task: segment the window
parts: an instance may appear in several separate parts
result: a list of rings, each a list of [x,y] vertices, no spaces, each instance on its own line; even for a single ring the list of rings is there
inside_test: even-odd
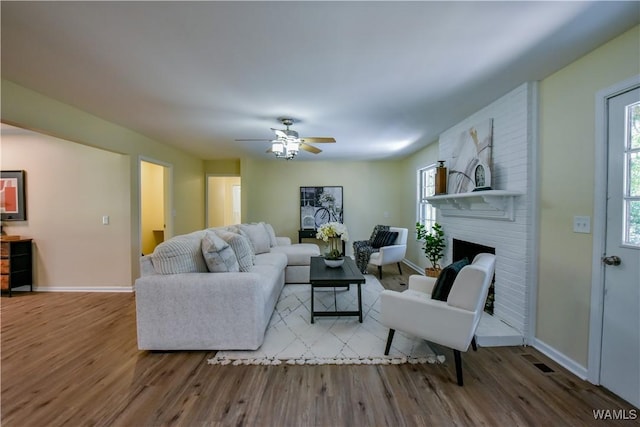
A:
[[[626,106],[627,112],[627,128],[625,146],[625,169],[624,212],[624,243],[633,246],[640,246],[640,102]]]
[[[424,224],[429,231],[436,221],[436,208],[429,203],[426,198],[435,195],[435,186],[436,164],[418,170],[418,205],[417,222]]]

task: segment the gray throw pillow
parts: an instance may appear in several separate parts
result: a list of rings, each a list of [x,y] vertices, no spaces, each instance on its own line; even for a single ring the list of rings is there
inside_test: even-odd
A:
[[[278,246],[277,239],[274,229],[271,224],[266,223],[262,222],[263,225],[267,231],[270,241],[270,246],[273,247]]]
[[[210,272],[239,272],[240,270],[239,264],[235,253],[229,244],[219,237],[215,232],[207,231],[201,242],[202,251],[205,261]]]
[[[271,243],[269,235],[266,229],[262,223],[258,223],[254,224],[239,224],[238,226],[243,233],[249,238],[253,246],[256,255],[257,254],[266,253],[270,251]]]
[[[230,246],[233,250],[237,259],[241,273],[250,271],[254,264],[255,256],[249,239],[239,234],[221,230],[215,230],[216,234]]]
[[[202,234],[198,232],[185,235],[176,236],[162,243],[156,247],[152,255],[152,263],[156,272],[160,274],[171,274],[201,272],[207,272],[208,270],[200,248],[201,244]]]

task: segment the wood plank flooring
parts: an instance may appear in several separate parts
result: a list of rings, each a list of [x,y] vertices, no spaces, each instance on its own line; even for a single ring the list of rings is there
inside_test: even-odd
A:
[[[456,386],[453,358],[449,350],[441,349],[448,358],[443,365],[349,366],[212,366],[205,362],[215,353],[203,351],[169,352],[165,353],[138,351],[136,345],[135,302],[133,294],[83,293],[17,293],[11,298],[1,298],[1,422],[3,427],[48,426],[161,426],[168,425],[197,426],[467,426],[545,426],[632,425],[639,421],[600,421],[594,419],[593,410],[602,409],[616,410],[633,408],[604,389],[580,380],[534,349],[522,347],[484,348],[463,355],[465,387]],[[403,289],[410,271],[403,264],[404,275],[400,276],[395,265],[384,268],[383,284],[388,288]],[[555,372],[545,373],[535,366],[535,362],[544,363]]]

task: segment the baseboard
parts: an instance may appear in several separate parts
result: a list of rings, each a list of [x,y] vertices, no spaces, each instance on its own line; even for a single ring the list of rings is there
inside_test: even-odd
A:
[[[406,259],[403,259],[402,263],[406,264],[418,273],[424,275],[424,268],[421,267]]]
[[[569,371],[583,380],[587,380],[587,375],[588,373],[587,368],[579,364],[554,348],[536,338],[533,343],[533,347],[553,360]]]
[[[133,286],[113,286],[91,287],[62,287],[54,286],[52,287],[34,287],[33,291],[40,292],[93,292],[116,293],[129,293],[133,292]]]

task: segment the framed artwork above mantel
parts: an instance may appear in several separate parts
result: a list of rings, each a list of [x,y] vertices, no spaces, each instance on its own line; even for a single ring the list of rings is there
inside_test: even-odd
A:
[[[26,213],[25,182],[25,170],[14,170],[12,171],[0,171],[0,212],[2,221],[25,221],[27,217]]]
[[[300,187],[300,230],[314,230],[323,224],[330,222],[343,222],[343,186],[308,186],[304,187]]]

